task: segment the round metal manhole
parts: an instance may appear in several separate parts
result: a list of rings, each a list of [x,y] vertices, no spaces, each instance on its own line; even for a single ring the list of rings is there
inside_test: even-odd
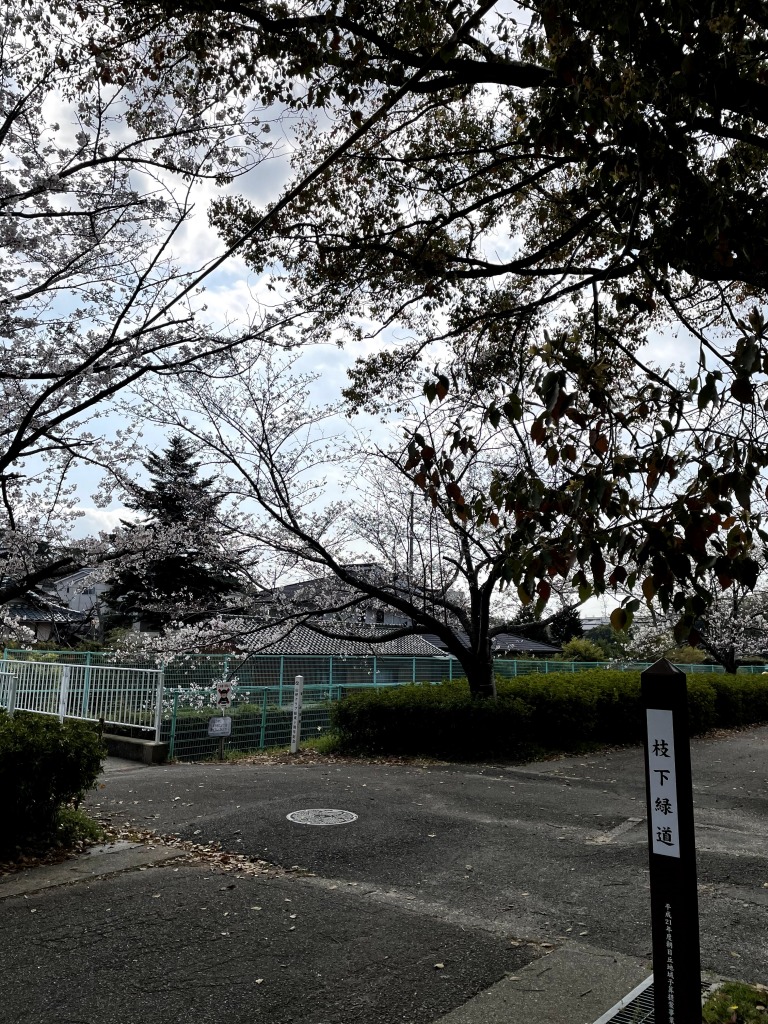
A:
[[[357,820],[358,815],[346,810],[322,808],[311,808],[292,812],[287,815],[287,819],[295,823],[306,825],[317,825],[321,826],[347,824]]]

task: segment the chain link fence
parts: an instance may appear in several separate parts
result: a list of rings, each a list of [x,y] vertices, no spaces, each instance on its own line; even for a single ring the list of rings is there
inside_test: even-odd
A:
[[[293,717],[294,684],[281,686],[239,686],[232,691],[230,708],[222,709],[215,706],[215,690],[192,691],[188,687],[167,691],[160,735],[161,741],[169,743],[169,759],[188,761],[208,760],[237,753],[251,753],[275,747],[285,747],[290,743]],[[319,738],[329,732],[331,705],[349,692],[392,684],[315,685],[304,683],[299,744]],[[223,716],[231,717],[231,733],[224,738],[209,734],[210,719]]]

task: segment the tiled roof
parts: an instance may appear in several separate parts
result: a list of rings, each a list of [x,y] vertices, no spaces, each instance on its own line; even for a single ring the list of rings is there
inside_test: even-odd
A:
[[[85,619],[85,613],[50,603],[43,607],[37,607],[31,604],[18,602],[10,602],[9,607],[10,614],[22,622],[66,622],[81,621]]]
[[[422,636],[412,635],[389,641],[367,642],[361,638],[367,634],[373,639],[392,631],[392,627],[371,625],[356,631],[356,638],[342,639],[328,637],[306,625],[300,625],[291,629],[286,626],[268,626],[255,630],[248,637],[241,639],[238,645],[241,649],[247,649],[254,653],[281,655],[298,655],[384,656],[439,657],[444,652]]]
[[[393,631],[392,626],[374,624],[358,627],[354,637],[340,639],[326,636],[307,623],[291,628],[287,625],[266,625],[257,629],[240,641],[238,646],[253,653],[284,655],[397,656],[426,657],[445,656],[447,648],[444,642],[434,634],[413,634],[390,641],[366,642],[366,634],[373,639]],[[497,656],[507,652],[525,655],[546,655],[560,653],[558,647],[504,632],[493,640],[493,651]],[[324,623],[319,627],[331,632],[334,628],[334,623]],[[458,636],[465,643],[469,643],[466,634],[459,632]]]
[[[493,654],[498,655],[508,652],[518,654],[544,655],[560,653],[559,647],[533,640],[510,633],[503,633],[493,638],[492,645]],[[445,644],[437,635],[426,634],[425,638],[433,644],[443,650],[447,649]],[[469,641],[467,635],[461,631],[457,631],[458,638],[466,645]]]
[[[501,633],[493,639],[493,652],[509,651],[517,653],[546,654],[560,653],[561,647],[554,645],[534,640],[509,633]]]

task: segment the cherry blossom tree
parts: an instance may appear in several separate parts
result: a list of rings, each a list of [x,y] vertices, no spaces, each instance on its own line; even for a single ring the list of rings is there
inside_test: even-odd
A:
[[[711,582],[713,599],[703,615],[697,620],[689,638],[689,642],[704,651],[728,673],[735,673],[742,659],[756,656],[768,657],[768,593],[759,587],[753,591],[741,586],[732,585],[724,590],[714,578]],[[646,661],[669,656],[676,646],[674,635],[674,618],[657,614],[652,617],[636,619],[624,643],[626,653],[631,657]]]
[[[675,608],[681,636],[710,601],[706,577],[714,553],[720,577],[748,587],[757,581],[753,546],[768,539],[757,497],[765,491],[768,328],[766,321],[767,199],[765,51],[768,29],[761,5],[653,0],[630,9],[624,0],[532,0],[521,7],[449,0],[280,2],[240,0],[139,0],[125,5],[136,23],[160,24],[183,10],[189,22],[177,21],[190,55],[224,75],[233,59],[256,70],[250,88],[306,112],[292,180],[266,211],[246,197],[225,196],[214,208],[215,223],[232,245],[250,233],[244,256],[256,272],[272,270],[308,312],[311,335],[365,343],[348,394],[357,408],[397,409],[405,378],[417,378],[432,395],[482,394],[490,422],[519,428],[563,469],[553,488],[547,475],[522,481],[499,466],[496,486],[472,512],[487,522],[492,511],[506,522],[524,517],[550,544],[517,549],[516,581],[532,598],[554,559],[576,560],[575,584],[601,595],[628,577],[664,609]],[[517,388],[519,344],[536,349],[538,362],[522,397]],[[685,370],[651,354],[660,338],[689,349]],[[638,598],[633,592],[615,622],[627,626]],[[413,477],[433,472],[433,457],[413,465]]]
[[[482,521],[470,514],[472,505],[490,484],[492,469],[502,458],[509,470],[524,471],[526,460],[542,458],[521,438],[485,428],[482,417],[468,406],[460,423],[421,399],[406,411],[403,397],[404,429],[437,451],[453,433],[463,437],[450,463],[436,464],[414,494],[410,474],[408,442],[402,437],[386,444],[361,435],[341,436],[338,407],[319,407],[309,399],[313,377],[297,373],[295,357],[275,357],[264,350],[258,363],[241,350],[228,355],[229,371],[215,377],[194,369],[173,383],[165,397],[147,393],[144,415],[193,437],[208,465],[220,466],[219,481],[238,502],[229,532],[244,539],[252,585],[264,597],[253,609],[270,615],[264,624],[272,631],[278,623],[287,636],[296,625],[311,622],[313,630],[327,637],[381,643],[413,634],[436,634],[465,670],[472,692],[481,697],[494,695],[491,641],[508,630],[521,601],[510,572],[510,534],[497,531],[498,521]],[[543,582],[533,602],[540,614],[551,595]],[[392,624],[374,631],[369,619],[376,610]],[[275,582],[302,581],[287,594]],[[529,543],[524,523],[516,533],[518,543]],[[259,645],[252,621],[248,627],[251,645]],[[514,597],[504,610],[502,599],[506,592]]]
[[[3,558],[0,604],[76,564],[65,540],[77,511],[73,477],[84,463],[118,465],[135,444],[136,426],[123,417],[117,427],[104,420],[116,399],[140,381],[162,378],[202,362],[212,365],[235,345],[274,326],[274,317],[241,324],[209,324],[201,291],[206,277],[228,253],[191,265],[180,255],[190,243],[190,220],[195,203],[210,190],[254,169],[275,147],[261,132],[260,112],[238,95],[231,82],[213,81],[183,55],[162,27],[133,37],[124,33],[119,10],[96,4],[9,0],[0,16],[0,508],[0,548]]]

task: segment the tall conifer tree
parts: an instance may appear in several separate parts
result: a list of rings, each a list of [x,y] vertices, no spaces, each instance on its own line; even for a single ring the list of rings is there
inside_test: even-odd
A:
[[[155,534],[161,551],[142,564],[124,568],[111,579],[107,600],[112,610],[111,625],[128,626],[139,620],[144,628],[156,629],[173,620],[191,620],[220,607],[224,597],[238,587],[231,560],[226,557],[217,541],[215,529],[216,512],[224,497],[214,489],[215,477],[201,479],[193,445],[179,433],[169,437],[168,447],[160,453],[150,452],[143,464],[151,479],[149,487],[135,486],[125,506],[142,514],[140,524]]]

